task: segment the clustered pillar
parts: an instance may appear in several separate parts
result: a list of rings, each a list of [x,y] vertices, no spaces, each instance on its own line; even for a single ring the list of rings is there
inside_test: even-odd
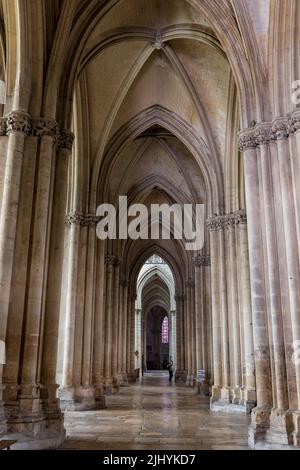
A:
[[[66,218],[65,239],[65,257],[63,279],[63,289],[60,315],[59,336],[59,346],[57,367],[58,371],[57,380],[60,384],[59,396],[62,409],[77,410],[102,408],[104,404],[103,391],[103,385],[98,376],[93,370],[94,363],[93,354],[98,353],[93,348],[94,340],[95,310],[94,293],[97,280],[95,262],[97,243],[95,232],[96,219],[93,215],[71,211]]]
[[[290,446],[299,446],[300,442],[299,414],[300,406],[300,389],[299,385],[300,369],[299,353],[300,335],[300,296],[299,239],[299,174],[300,114],[297,110],[290,116],[276,119],[270,123],[252,124],[254,126],[240,133],[239,145],[244,157],[246,196],[249,228],[248,232],[250,261],[250,271],[257,394],[257,407],[253,410],[248,442],[252,448]]]
[[[185,290],[183,294],[179,293],[175,294],[176,308],[176,362],[177,366],[175,379],[179,382],[184,382],[186,386],[193,387],[195,391],[208,395],[211,384],[211,322],[210,299],[210,257],[207,253],[202,253],[193,258],[194,274],[185,283]]]
[[[134,381],[136,377],[135,370],[134,340],[135,328],[135,296],[129,287],[129,281],[122,275],[120,259],[114,255],[105,254],[104,243],[96,238],[95,229],[97,218],[90,215],[72,212],[67,217],[69,237],[68,261],[66,265],[66,298],[64,306],[65,312],[61,320],[61,336],[64,337],[62,351],[58,368],[62,370],[61,385],[59,392],[61,406],[65,409],[74,409],[79,410],[103,408],[105,404],[105,394],[118,393],[119,387]],[[94,289],[85,279],[86,275],[95,282]],[[85,238],[83,244],[78,242],[81,235]],[[92,261],[91,251],[97,262]],[[81,270],[77,265],[82,259]],[[88,251],[83,255],[84,248]],[[87,242],[92,237],[92,243]],[[82,292],[84,285],[86,290]]]
[[[62,415],[57,397],[56,368],[57,344],[57,335],[59,311],[60,281],[62,273],[62,255],[57,259],[57,253],[62,254],[63,239],[64,221],[66,210],[66,186],[61,184],[66,179],[74,136],[69,132],[62,129],[55,120],[43,118],[34,118],[22,112],[15,111],[0,120],[0,138],[6,153],[4,177],[1,186],[2,200],[0,222],[0,282],[1,290],[0,309],[0,339],[6,344],[6,365],[0,369],[0,428],[7,436],[18,435],[17,448],[25,448],[29,446],[56,447],[65,437]],[[54,270],[58,289],[53,289]],[[57,223],[56,232],[50,228],[53,223]],[[56,256],[56,262],[54,267],[53,261]]]
[[[210,352],[211,348],[211,328],[210,283],[211,260],[209,254],[199,254],[192,260],[195,268],[195,353],[196,383],[197,391],[208,396],[211,384],[211,356]]]
[[[211,270],[212,333],[213,351],[213,383],[211,401],[211,409],[217,411],[249,412],[254,406],[256,399],[254,361],[254,354],[249,277],[249,266],[247,246],[247,219],[244,211],[238,211],[231,214],[211,218],[208,222],[208,228],[210,232]]]

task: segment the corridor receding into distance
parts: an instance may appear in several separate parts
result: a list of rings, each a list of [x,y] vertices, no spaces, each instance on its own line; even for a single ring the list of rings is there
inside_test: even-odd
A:
[[[250,419],[245,415],[214,414],[209,412],[209,398],[201,396],[183,385],[169,385],[167,372],[157,372],[144,376],[142,381],[131,387],[124,387],[119,394],[111,395],[107,400],[107,409],[99,411],[67,412],[65,421],[68,437],[61,449],[116,450],[129,450],[133,449],[150,450],[175,450],[179,448],[183,450],[195,450],[224,449],[243,450],[248,448],[247,439],[247,425]]]

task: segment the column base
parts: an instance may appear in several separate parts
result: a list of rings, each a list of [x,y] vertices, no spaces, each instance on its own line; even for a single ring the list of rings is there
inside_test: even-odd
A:
[[[95,401],[96,409],[104,409],[106,408],[104,390],[103,383],[95,385]]]
[[[192,389],[195,385],[195,378],[194,374],[190,373],[191,374],[187,373],[185,383],[186,387],[192,387]]]
[[[185,383],[186,381],[187,374],[186,371],[182,370],[176,370],[175,375],[175,382],[181,383]]]
[[[271,407],[254,407],[251,413],[251,423],[248,430],[248,444],[251,449],[256,449],[259,444],[266,442],[266,433],[270,426],[270,421]]]
[[[129,372],[128,374],[127,372],[127,377],[128,383],[132,383],[132,384],[136,382],[137,379],[136,374],[135,372]]]
[[[273,408],[272,410],[255,408],[252,412],[251,421],[248,434],[248,441],[250,448],[258,450],[294,450],[298,448],[300,451],[300,442],[296,439],[299,434],[299,427],[297,428],[299,421],[299,411],[283,410]]]
[[[212,411],[219,412],[229,413],[246,414],[250,414],[252,410],[256,403],[256,395],[255,391],[247,391],[247,393],[240,388],[236,388],[232,389],[225,387],[222,388],[213,386],[212,393],[210,408]]]
[[[117,377],[107,377],[106,379],[105,377],[104,388],[104,392],[106,395],[115,394],[119,392],[119,382]]]
[[[212,388],[211,401],[218,401],[220,399],[221,395],[221,387],[217,385],[213,385]]]
[[[35,426],[31,426],[32,423],[19,422],[20,431],[16,430],[16,425],[13,427],[15,428],[14,432],[8,432],[5,434],[1,435],[1,439],[6,440],[16,440],[17,442],[11,446],[11,450],[39,450],[56,449],[62,445],[66,438],[66,432],[63,425],[63,422],[49,425],[46,420]]]
[[[217,401],[211,401],[210,406],[210,410],[214,412],[230,413],[237,414],[247,414],[249,413],[246,406],[243,404],[237,404],[229,402],[225,400],[221,400]]]
[[[4,406],[3,395],[5,390],[5,386],[1,384],[0,385],[0,434],[5,433],[7,430],[6,418],[5,413]]]
[[[41,407],[42,399],[37,403],[28,399],[28,403],[24,403],[24,397],[23,399],[5,404],[5,412],[7,424],[5,433],[1,434],[1,439],[18,441],[11,448],[15,450],[22,450],[55,449],[59,447],[64,442],[66,435],[65,429],[63,423],[63,415],[59,407],[58,400],[56,402],[46,403]],[[31,410],[36,408],[36,411]]]
[[[98,395],[97,400],[94,386],[80,386],[78,387],[67,387],[59,389],[59,393],[60,407],[63,411],[83,411],[101,409],[103,408],[103,399],[102,401],[100,390],[98,390]]]
[[[4,408],[4,402],[2,401],[0,401],[0,435],[6,433],[7,431],[7,423]]]
[[[59,421],[63,421],[63,415],[60,406],[60,401],[57,396],[59,385],[57,384],[47,384],[41,388],[42,408],[45,416],[48,422],[52,422],[54,423]]]
[[[226,387],[222,387],[214,385],[212,388],[212,395],[210,399],[210,409],[211,411],[220,412],[230,412],[228,408],[229,405],[231,404],[230,399],[230,390]]]
[[[292,419],[293,425],[292,440],[293,444],[296,448],[300,448],[300,411],[298,410],[294,410],[296,411],[292,411]]]
[[[126,373],[122,373],[118,375],[118,379],[119,385],[120,387],[124,387],[128,386],[128,380],[127,375]]]
[[[252,410],[256,405],[257,398],[256,394],[256,390],[247,389],[243,389],[241,395],[241,401],[240,403],[244,405],[246,409],[246,413],[249,414],[250,414]]]
[[[195,393],[200,395],[208,397],[210,395],[210,391],[209,384],[207,383],[200,383],[196,382],[194,388]]]

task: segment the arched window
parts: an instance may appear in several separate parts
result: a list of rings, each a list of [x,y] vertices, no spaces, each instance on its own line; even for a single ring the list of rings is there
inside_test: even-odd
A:
[[[162,323],[162,342],[163,344],[167,344],[169,341],[169,327],[168,318],[166,315]]]

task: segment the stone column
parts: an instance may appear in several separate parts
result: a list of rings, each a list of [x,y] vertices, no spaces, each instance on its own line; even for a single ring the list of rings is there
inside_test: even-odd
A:
[[[195,307],[196,353],[196,371],[204,371],[205,377],[203,383],[199,383],[197,388],[200,393],[207,394],[208,392],[208,370],[207,357],[208,339],[211,331],[207,330],[206,319],[204,318],[205,306],[207,309],[206,298],[206,271],[210,265],[210,257],[205,253],[200,253],[193,260],[195,268]],[[207,315],[210,316],[210,311],[208,307]]]
[[[254,351],[252,321],[251,296],[250,287],[250,279],[247,230],[247,221],[246,214],[242,212],[236,215],[238,246],[238,251],[237,255],[238,265],[238,278],[239,300],[240,317],[241,319],[243,336],[242,334],[244,354],[243,365],[244,387],[242,395],[242,404],[246,407],[246,411],[249,412],[254,407],[256,400],[256,387],[255,374]]]
[[[135,312],[136,294],[132,297],[131,306],[131,325],[130,346],[131,351],[130,356],[130,368],[131,374],[130,379],[134,382],[136,381],[135,368],[135,350],[134,345],[135,347],[135,340],[134,342],[135,336],[135,320],[134,322],[135,316]]]
[[[134,347],[135,325],[135,302],[136,298],[135,294],[133,295],[128,295],[128,299],[127,322],[127,359],[126,363],[127,371],[127,376],[128,382],[134,383],[136,379],[134,368],[134,361],[135,357],[134,352]]]
[[[63,409],[77,410],[92,409],[101,406],[100,401],[95,400],[95,389],[93,385],[92,366],[92,349],[94,320],[93,315],[95,287],[94,280],[94,259],[95,229],[97,218],[91,214],[73,211],[68,214],[67,219],[68,226],[66,234],[69,244],[65,267],[66,273],[65,277],[66,293],[65,300],[61,300],[60,340],[62,344],[62,370],[61,387],[59,391],[60,402]],[[88,239],[89,229],[91,237]]]
[[[183,307],[184,295],[180,294],[175,294],[176,308],[176,346],[177,366],[176,373],[175,377],[176,381],[185,381],[184,372],[184,336],[183,313]]]
[[[190,339],[191,355],[191,377],[190,386],[194,387],[196,382],[196,349],[195,318],[195,283],[193,280],[190,287],[190,299],[191,321]]]
[[[272,399],[270,369],[270,355],[268,335],[268,329],[265,280],[262,229],[261,227],[263,222],[261,211],[261,204],[262,196],[259,181],[259,171],[257,162],[258,156],[256,148],[255,130],[251,129],[240,134],[240,140],[239,142],[240,150],[244,152],[244,163],[245,181],[246,201],[248,224],[248,235],[250,270],[250,275],[252,306],[253,330],[255,357],[256,380],[257,392],[257,407],[252,410],[252,419],[249,431],[249,443],[253,448],[258,439],[263,439],[269,426],[269,419],[272,403]]]
[[[141,313],[141,349],[143,357],[141,363],[144,370],[145,372],[147,369],[147,332],[146,328],[147,328],[145,311],[142,308]]]
[[[202,333],[201,329],[202,329],[202,313],[201,306],[202,308],[201,299],[203,294],[202,289],[200,266],[198,261],[199,257],[192,259],[195,267],[195,344],[196,366],[196,374],[199,370],[203,370],[202,344],[201,337]],[[197,383],[197,388],[200,393],[200,384]]]
[[[212,310],[213,332],[213,350],[215,374],[211,400],[211,409],[217,410],[221,406],[223,407],[228,405],[230,401],[230,375],[229,352],[228,320],[227,291],[225,256],[225,249],[224,228],[226,220],[226,216],[217,216],[209,220],[208,225],[210,232],[211,270],[212,282]]]
[[[96,388],[93,383],[93,376],[92,372],[93,362],[94,323],[95,307],[96,271],[96,265],[95,261],[96,255],[96,217],[90,214],[86,214],[83,222],[86,230],[86,257],[83,276],[84,280],[83,284],[82,293],[83,298],[82,301],[83,316],[82,327],[82,352],[80,381],[80,385],[76,387],[76,400],[80,405],[80,409],[84,410],[93,409],[98,409],[103,407],[103,399],[100,398],[100,392],[99,387]]]
[[[78,263],[79,243],[81,227],[76,219],[69,219],[70,226],[68,230],[68,237],[69,241],[68,252],[68,259],[66,285],[66,295],[64,335],[63,361],[62,380],[61,387],[59,391],[61,406],[65,409],[70,407],[72,409],[74,405],[75,397],[75,393],[73,380],[74,362],[75,336],[76,307],[77,297],[77,281]]]
[[[112,312],[113,306],[113,282],[114,274],[115,256],[110,255],[106,255],[105,259],[106,265],[106,293],[105,316],[105,389],[106,393],[110,393],[114,391],[114,385],[112,373],[112,359],[113,337],[112,338],[113,330],[112,332],[113,324]]]
[[[246,217],[242,210],[237,212],[212,218],[208,224],[210,230],[212,266],[211,268],[213,339],[213,356],[214,362],[217,350],[217,359],[221,349],[222,376],[219,366],[217,378],[220,384],[218,389],[214,383],[211,404],[211,409],[216,411],[245,412],[250,410],[244,402],[244,389],[242,379],[242,353],[241,348],[243,333],[241,311],[243,299],[241,291],[248,302],[246,295],[248,288],[246,284],[247,276],[244,270],[249,267],[238,255],[238,227]],[[248,337],[247,352],[247,357],[253,353],[253,347],[251,347],[252,338],[251,321],[247,330]],[[244,263],[243,269],[243,290],[240,289],[239,275],[240,263]],[[252,367],[250,376],[255,373]],[[216,328],[219,322],[220,330]]]
[[[188,280],[185,284],[186,293],[185,295],[186,299],[185,310],[185,326],[186,324],[185,333],[185,340],[186,362],[187,373],[186,380],[186,386],[191,386],[193,382],[192,365],[192,352],[191,348],[192,346],[191,342],[192,328],[192,320],[191,315],[192,317],[191,304],[191,291],[192,281]]]
[[[171,342],[170,355],[172,356],[175,370],[177,369],[177,348],[176,344],[177,332],[176,315],[176,311],[172,310],[171,312],[170,310],[171,326],[171,332],[169,333],[171,338]]]
[[[238,304],[238,291],[237,268],[236,237],[235,216],[231,214],[225,218],[225,231],[226,261],[227,294],[228,302],[228,312],[230,355],[230,377],[231,401],[235,404],[239,404],[241,400],[242,374],[241,367],[240,326]]]
[[[7,131],[7,119],[2,117],[0,117],[0,157],[2,164],[0,167],[0,209],[1,211],[1,207],[3,192],[3,188],[5,176],[5,172],[6,162],[8,144]]]
[[[300,120],[298,111],[298,121],[296,113],[289,124],[288,119],[277,119],[273,124],[272,130],[276,137],[282,208],[283,212],[283,227],[285,243],[285,251],[287,274],[287,283],[289,296],[290,316],[292,329],[293,347],[293,353],[292,360],[294,364],[294,373],[296,382],[297,397],[298,401],[297,405],[298,411],[293,413],[293,431],[291,434],[290,413],[280,413],[283,443],[289,443],[289,433],[294,444],[300,446],[300,366],[299,355],[300,333],[300,294],[299,290],[300,280],[300,260],[299,231],[297,234],[297,221],[299,225],[299,205],[296,208],[294,203],[299,204],[299,191],[298,181],[294,186],[293,177],[294,165],[297,165],[299,154],[292,145],[292,136],[288,139],[289,133],[295,132],[296,142],[299,142],[299,136]],[[276,424],[279,432],[279,419],[274,417],[274,423],[273,428]],[[283,434],[288,441],[288,442],[283,441]],[[287,408],[287,402],[284,403]]]
[[[272,175],[272,169],[270,149],[267,141],[263,139],[260,145],[262,185],[263,189],[263,198],[265,215],[266,237],[266,246],[268,265],[269,286],[271,323],[272,329],[272,337],[274,354],[275,386],[276,404],[278,409],[282,410],[288,408],[285,360],[282,313],[280,293],[279,260],[278,262],[278,248],[276,236],[276,222],[274,214],[274,205]]]
[[[271,365],[273,369],[273,406],[270,417],[270,429],[267,433],[266,438],[273,441],[273,435],[278,436],[281,427],[282,441],[288,444],[287,428],[289,417],[285,412],[289,408],[286,377],[285,352],[283,329],[283,322],[280,289],[279,260],[278,243],[277,241],[276,226],[277,221],[275,216],[273,174],[272,175],[273,164],[271,160],[270,147],[271,136],[270,127],[267,123],[266,125],[260,125],[257,130],[256,135],[259,146],[261,170],[261,182],[263,198],[265,233],[265,247],[267,266],[269,303],[271,332],[271,350],[273,354]],[[275,136],[278,140],[277,144],[280,148],[280,131],[276,137],[276,131]]]
[[[105,316],[104,312],[105,304],[105,292],[106,288],[105,281],[105,242],[97,239],[97,247],[96,258],[97,262],[96,267],[96,283],[95,302],[94,333],[93,362],[93,382],[95,389],[95,400],[98,408],[105,408],[105,401],[103,388],[104,378],[104,359],[105,351],[104,347],[105,343]]]
[[[213,382],[211,402],[214,402],[219,400],[221,396],[222,378],[221,346],[221,323],[220,310],[221,310],[219,293],[220,289],[219,264],[220,252],[218,240],[219,223],[217,218],[214,222],[210,220],[208,227],[210,234],[211,269],[211,291],[212,313],[212,334],[213,356]]]
[[[21,389],[19,394],[20,404],[20,408],[27,414],[30,408],[36,413],[41,410],[40,389],[40,369],[39,365],[40,353],[42,350],[43,326],[44,322],[44,301],[45,287],[47,280],[48,256],[48,245],[49,228],[51,225],[51,203],[53,190],[54,174],[55,151],[54,146],[54,135],[41,135],[40,142],[38,160],[38,172],[37,176],[35,206],[33,224],[33,231],[31,245],[31,252],[30,265],[27,288],[27,304],[25,308],[24,343],[22,355],[22,364],[20,381],[21,383]],[[55,129],[55,122],[53,126]]]
[[[69,148],[59,148],[56,153],[55,183],[53,197],[53,207],[52,224],[50,238],[49,266],[48,270],[47,287],[45,306],[45,319],[43,337],[43,349],[41,369],[41,384],[42,382],[41,396],[43,399],[43,412],[47,417],[49,422],[56,418],[53,425],[57,427],[57,419],[63,420],[57,393],[59,386],[57,382],[57,362],[60,306],[63,277],[64,237],[66,228],[65,221],[66,211],[67,189],[66,181],[71,152]]]
[[[24,312],[26,300],[26,294],[31,232],[31,225],[35,185],[35,177],[37,153],[37,147],[38,143],[36,138],[29,137],[25,139],[22,176],[20,192],[21,195],[19,203],[15,244],[13,268],[11,280],[11,285],[10,302],[7,321],[6,338],[6,365],[4,368],[3,380],[4,388],[4,401],[10,402],[10,406],[6,408],[6,413],[8,421],[13,420],[19,407],[18,397],[19,391],[19,375],[21,364],[22,338],[23,334]]]
[[[223,220],[221,229],[217,232],[218,236],[219,250],[219,265],[220,287],[220,300],[221,322],[221,333],[222,343],[221,347],[222,353],[222,381],[221,398],[224,403],[228,403],[230,399],[230,375],[229,352],[228,320],[227,299],[226,269],[225,264],[225,251],[224,228],[224,220]]]
[[[205,395],[209,394],[211,383],[212,385],[212,326],[211,303],[211,278],[210,274],[211,270],[210,266],[211,266],[210,256],[206,254],[204,264],[202,268],[202,280],[203,290],[202,288],[203,295],[201,300],[202,306],[202,325],[201,329],[202,335],[201,342],[202,340],[202,350],[203,364],[205,372],[205,381],[202,387],[202,390]]]
[[[290,408],[294,408],[294,404],[297,403],[297,411],[293,411],[293,428],[292,439],[295,446],[300,447],[300,318],[299,320],[300,312],[299,286],[300,242],[300,190],[299,186],[300,176],[300,164],[299,160],[300,148],[300,110],[296,110],[291,117],[289,124],[289,131],[291,135],[289,139],[290,155],[289,161],[291,174],[286,167],[289,162],[284,162],[284,156],[286,153],[286,143],[282,142],[277,151],[281,153],[281,167],[280,176],[281,184],[285,186],[284,193],[284,201],[283,208],[289,207],[289,210],[285,212],[286,218],[284,222],[288,224],[285,228],[285,235],[288,236],[287,240],[288,250],[286,254],[288,259],[287,266],[287,273],[291,311],[289,320],[292,327],[292,347],[288,348],[289,353],[287,355],[290,368],[289,387],[295,399],[291,400]],[[289,190],[289,180],[288,176],[292,176],[293,188],[293,199],[294,211],[292,211],[290,198],[292,193]],[[295,381],[295,385],[293,388],[290,382]],[[298,248],[298,258],[295,254]]]
[[[117,367],[118,355],[118,337],[119,315],[119,294],[120,272],[120,260],[116,258],[115,261],[114,271],[113,288],[113,294],[112,317],[112,369],[113,385],[113,389],[114,393],[118,392],[119,388],[118,373]]]
[[[13,266],[15,244],[16,230],[18,211],[22,172],[24,143],[25,138],[30,132],[30,125],[28,115],[18,112],[12,112],[8,117],[6,121],[2,121],[1,130],[2,136],[4,131],[8,136],[8,143],[4,177],[0,221],[0,322],[0,340],[6,342],[7,321],[11,288],[11,281]],[[0,365],[0,429],[5,430],[6,426],[3,411],[3,387],[2,383],[3,367],[4,366]]]
[[[202,341],[202,345],[204,365],[205,370],[207,371],[205,376],[206,390],[204,388],[204,393],[209,392],[209,388],[212,384],[213,367],[212,336],[212,314],[211,301],[212,297],[211,292],[211,266],[210,255],[207,258],[207,265],[205,266],[202,280],[203,284],[203,293],[204,293],[202,301],[203,305],[203,318],[202,335],[203,333]]]
[[[142,337],[141,339],[142,331],[142,327],[141,323],[142,311],[139,309],[135,309],[135,346],[134,351],[138,351],[139,355],[138,357],[135,357],[135,369],[139,369],[140,371],[140,376],[142,372]]]
[[[119,285],[119,295],[118,299],[119,299],[118,309],[119,313],[118,330],[118,347],[117,368],[117,372],[118,382],[120,386],[123,384],[124,378],[122,374],[122,357],[123,351],[122,338],[124,333],[123,332],[123,314],[124,316],[123,301],[124,294],[123,291],[124,287],[122,278],[121,280],[120,278]]]
[[[123,284],[123,306],[122,329],[122,367],[121,369],[124,382],[124,385],[128,384],[127,369],[127,357],[129,345],[127,342],[128,322],[128,295],[129,281],[126,279],[124,279]]]

